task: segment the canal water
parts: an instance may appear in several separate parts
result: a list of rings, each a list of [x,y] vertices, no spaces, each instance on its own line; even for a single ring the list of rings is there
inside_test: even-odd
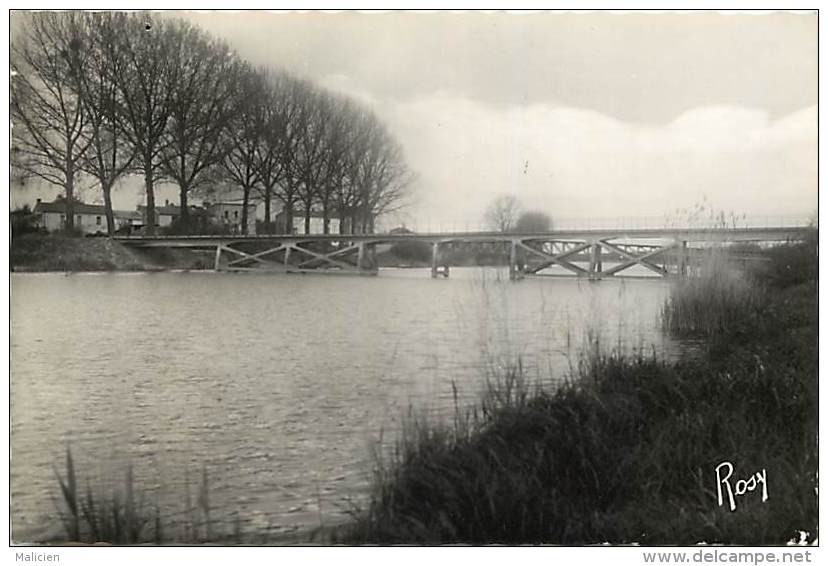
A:
[[[188,522],[187,501],[195,507],[205,469],[213,530],[267,533],[275,537],[342,522],[350,510],[364,502],[374,447],[393,438],[409,411],[443,419],[453,411],[452,382],[457,386],[461,405],[475,402],[488,379],[510,364],[520,363],[527,377],[551,384],[566,377],[587,337],[598,337],[605,347],[654,348],[669,357],[678,348],[661,335],[656,319],[668,288],[662,280],[590,282],[559,278],[509,281],[506,269],[453,267],[450,279],[431,280],[427,269],[382,270],[379,277],[211,273],[11,274],[11,484],[13,541],[38,541],[60,534],[58,472],[64,473],[66,447],[71,447],[81,488],[104,494],[123,487],[128,466],[147,504],[161,504],[161,515],[172,524]]]

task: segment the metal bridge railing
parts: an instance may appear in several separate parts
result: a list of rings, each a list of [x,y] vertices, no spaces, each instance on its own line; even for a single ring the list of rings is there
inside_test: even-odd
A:
[[[702,229],[725,228],[785,228],[804,227],[817,224],[815,218],[805,215],[744,215],[736,217],[719,219],[679,219],[662,216],[636,217],[568,217],[552,218],[553,230],[587,230],[591,229],[622,230],[647,229]],[[406,221],[404,227],[417,233],[449,233],[490,231],[491,227],[479,222],[427,220]],[[385,220],[376,225],[376,233],[384,233],[403,225],[389,220]]]

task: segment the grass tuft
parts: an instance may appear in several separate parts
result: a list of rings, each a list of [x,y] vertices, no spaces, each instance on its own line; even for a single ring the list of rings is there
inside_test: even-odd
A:
[[[133,468],[128,465],[122,489],[115,489],[109,493],[94,490],[89,483],[82,493],[79,487],[72,452],[67,446],[66,455],[65,477],[55,470],[60,489],[62,505],[57,503],[58,513],[64,526],[66,542],[123,544],[127,545],[149,543],[185,543],[189,544],[220,541],[232,538],[238,542],[243,540],[241,522],[237,520],[232,534],[217,532],[213,526],[209,496],[209,486],[207,468],[203,468],[197,491],[196,506],[191,505],[189,483],[186,487],[187,508],[185,521],[174,530],[164,520],[158,505],[145,505],[145,499],[136,489]]]
[[[127,469],[123,493],[115,489],[111,495],[96,494],[88,483],[84,494],[80,493],[71,450],[67,447],[66,456],[66,478],[57,474],[65,509],[58,510],[66,531],[67,540],[74,542],[103,542],[115,544],[136,544],[145,541],[147,528],[152,522],[152,518],[141,502],[136,503],[133,472],[131,466]],[[160,524],[156,521],[156,538],[161,537]]]
[[[595,340],[585,350],[570,380],[556,390],[529,390],[519,369],[505,371],[502,381],[491,384],[478,407],[459,412],[450,425],[436,424],[427,419],[410,417],[391,454],[377,459],[369,504],[334,534],[337,541],[354,544],[539,543],[564,544],[632,543],[651,544],[692,544],[700,542],[749,545],[784,544],[805,531],[813,541],[817,531],[817,352],[816,287],[810,282],[766,293],[749,279],[736,279],[715,271],[678,287],[671,298],[668,328],[703,333],[709,340],[708,356],[667,363],[652,355],[608,352]],[[717,503],[715,468],[723,461],[732,462],[740,478],[765,469],[771,493],[765,503],[755,494],[740,498],[735,513]]]

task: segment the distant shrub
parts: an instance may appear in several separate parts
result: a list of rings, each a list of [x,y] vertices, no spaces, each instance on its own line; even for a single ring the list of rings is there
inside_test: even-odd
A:
[[[815,284],[818,280],[818,231],[815,227],[808,235],[804,242],[776,246],[765,251],[769,260],[759,267],[758,275],[775,288],[783,288],[796,285],[810,283]]]
[[[426,242],[414,241],[401,241],[393,244],[390,249],[391,253],[398,258],[405,261],[420,262],[427,262],[431,260],[432,250],[430,245]]]
[[[269,222],[257,219],[256,222],[256,234],[277,234],[281,233],[281,227],[279,223],[273,221]]]
[[[12,237],[17,237],[25,234],[43,231],[37,226],[37,216],[31,210],[27,204],[22,207],[10,212],[10,221]]]
[[[158,230],[161,235],[223,235],[231,233],[230,226],[219,224],[191,217],[186,225],[180,218],[176,218],[171,224]]]
[[[514,227],[515,232],[534,233],[549,232],[552,228],[552,218],[547,214],[540,211],[527,211],[520,215]]]

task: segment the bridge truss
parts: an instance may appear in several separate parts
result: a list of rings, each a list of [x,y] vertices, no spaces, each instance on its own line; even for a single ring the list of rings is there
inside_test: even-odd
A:
[[[641,267],[661,277],[685,276],[709,246],[736,242],[770,243],[802,240],[811,229],[805,227],[783,228],[595,230],[560,231],[537,234],[509,234],[485,232],[421,234],[288,235],[222,236],[116,237],[126,245],[142,248],[186,248],[213,250],[215,271],[270,271],[286,273],[331,273],[373,275],[378,274],[377,247],[402,242],[419,242],[431,246],[431,277],[449,277],[450,252],[460,246],[473,246],[501,251],[508,259],[510,278],[516,280],[527,277],[565,275],[591,279],[631,276],[632,267]]]

